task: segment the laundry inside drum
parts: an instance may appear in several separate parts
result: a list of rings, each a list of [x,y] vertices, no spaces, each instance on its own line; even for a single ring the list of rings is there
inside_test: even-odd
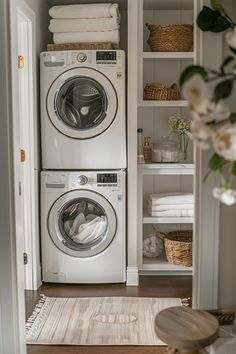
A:
[[[71,201],[66,205],[63,208],[60,213],[59,220],[59,226],[61,233],[66,241],[70,248],[82,251],[86,251],[90,249],[96,248],[106,237],[108,225],[107,217],[105,211],[99,204],[92,200],[87,198],[78,198]]]

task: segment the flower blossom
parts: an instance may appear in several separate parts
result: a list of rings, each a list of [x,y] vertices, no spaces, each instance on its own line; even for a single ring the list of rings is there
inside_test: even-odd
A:
[[[182,92],[185,99],[189,101],[189,106],[191,111],[194,111],[200,113],[205,113],[210,101],[209,92],[208,86],[200,74],[195,74],[191,76],[191,78],[184,83],[183,86]]]
[[[231,189],[228,189],[216,187],[213,190],[213,196],[221,202],[229,206],[231,206],[236,203],[236,191]]]
[[[200,119],[196,118],[194,119],[193,120],[191,126],[191,132],[189,133],[187,133],[190,139],[194,140],[199,147],[203,149],[208,149],[210,146],[209,140],[213,133],[212,129],[203,123]]]
[[[236,126],[228,126],[228,125],[221,128],[217,131],[214,133],[212,137],[215,150],[217,154],[225,158],[226,160],[231,161],[235,161],[236,159]]]
[[[231,47],[235,49],[236,49],[236,28],[235,26],[234,30],[232,30],[226,33],[225,37],[226,39],[227,44]]]

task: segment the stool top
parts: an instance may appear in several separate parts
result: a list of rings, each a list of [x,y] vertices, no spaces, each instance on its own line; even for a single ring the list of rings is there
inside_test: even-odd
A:
[[[219,324],[216,318],[207,312],[199,310],[193,310],[188,307],[170,307],[158,313],[155,319],[155,327],[158,337],[167,344],[175,348],[182,349],[196,349],[203,348],[213,343],[217,339]]]

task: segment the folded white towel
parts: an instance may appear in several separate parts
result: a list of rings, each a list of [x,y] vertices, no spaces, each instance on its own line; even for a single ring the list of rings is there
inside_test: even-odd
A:
[[[165,211],[149,211],[149,214],[154,217],[192,217],[194,213],[193,210],[167,210]]]
[[[53,38],[55,44],[70,43],[87,43],[85,42],[91,43],[108,42],[112,42],[114,47],[118,48],[120,39],[119,34],[119,30],[114,30],[116,31],[95,32],[78,32],[58,33],[54,33]]]
[[[95,18],[114,17],[118,17],[119,15],[119,11],[118,4],[104,3],[98,4],[100,3],[96,4],[79,4],[73,5],[55,6],[49,9],[49,15],[53,18]]]
[[[99,32],[116,30],[120,28],[120,21],[118,17],[113,17],[109,18],[87,19],[53,19],[50,21],[49,30],[54,33],[80,32]]]
[[[149,201],[150,199],[152,205],[175,204],[193,204],[194,202],[194,198],[192,193],[173,192],[171,193],[165,193],[153,194],[149,195]]]
[[[149,210],[154,211],[159,211],[176,210],[192,210],[194,209],[194,205],[192,204],[170,204],[152,205],[152,204],[149,200],[149,202],[148,206]]]

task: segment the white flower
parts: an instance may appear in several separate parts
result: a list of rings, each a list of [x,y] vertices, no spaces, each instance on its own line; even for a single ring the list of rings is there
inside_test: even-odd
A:
[[[208,108],[206,116],[204,121],[206,122],[215,121],[213,120],[219,121],[227,119],[230,115],[231,112],[230,111],[229,107],[225,106],[222,102],[215,103],[217,102],[210,102]]]
[[[230,206],[236,203],[236,191],[231,189],[227,189],[216,187],[213,190],[213,196],[217,199],[218,199],[223,203],[229,206]]]
[[[195,111],[200,112],[205,112],[207,107],[209,103],[209,90],[207,85],[200,74],[194,74],[191,78],[184,83],[183,86],[182,92],[185,99],[189,101],[191,111]]]
[[[198,146],[203,149],[207,149],[210,147],[209,140],[213,133],[212,129],[210,128],[206,125],[199,119],[197,117],[199,116],[196,116],[195,119],[193,119],[191,127],[191,132],[189,133],[187,133],[190,139],[194,140],[197,145]]]
[[[225,36],[227,44],[231,47],[236,49],[236,28],[235,26],[234,30],[232,30],[228,32],[227,32]]]
[[[228,125],[221,128],[215,133],[213,135],[213,142],[215,150],[217,154],[223,157],[227,160],[232,161],[236,160],[236,126],[228,126]]]

